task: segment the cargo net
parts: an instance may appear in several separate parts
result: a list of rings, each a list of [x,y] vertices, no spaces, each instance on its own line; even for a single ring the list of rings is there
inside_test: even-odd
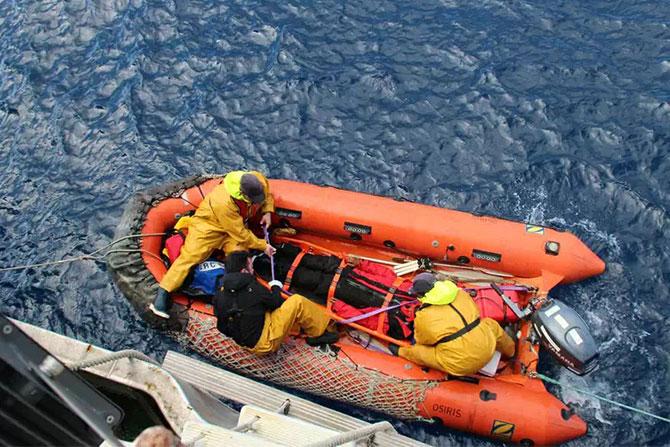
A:
[[[176,336],[180,342],[226,367],[247,376],[269,381],[276,384],[318,395],[345,403],[378,411],[404,420],[419,419],[419,408],[425,398],[426,391],[438,384],[434,381],[416,380],[402,380],[357,365],[343,354],[311,347],[293,337],[289,337],[279,350],[275,353],[264,356],[258,356],[240,347],[231,339],[220,333],[216,328],[215,318],[191,313],[187,328]]]

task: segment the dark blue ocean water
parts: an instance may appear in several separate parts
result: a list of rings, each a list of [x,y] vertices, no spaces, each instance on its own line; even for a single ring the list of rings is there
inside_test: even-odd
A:
[[[590,376],[581,379],[546,360],[543,373],[668,417],[670,385],[669,291],[670,273],[668,209],[670,202],[670,4],[666,1],[379,1],[304,1],[300,2],[92,0],[0,1],[0,267],[61,259],[88,253],[112,241],[114,229],[129,195],[142,188],[198,173],[253,167],[274,177],[321,183],[465,210],[562,227],[577,234],[608,263],[607,273],[595,279],[557,289],[554,294],[574,307],[585,317],[601,347],[602,367]],[[0,310],[12,317],[112,349],[136,348],[158,356],[179,346],[147,328],[115,288],[103,266],[90,261],[0,274]],[[578,402],[591,431],[571,445],[670,445],[670,424],[631,414],[568,390],[552,389],[566,401]],[[487,441],[422,425],[397,423],[402,432],[434,445],[489,445]]]

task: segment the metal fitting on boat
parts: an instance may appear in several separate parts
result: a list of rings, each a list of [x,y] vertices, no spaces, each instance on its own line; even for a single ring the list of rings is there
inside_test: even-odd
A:
[[[44,359],[40,365],[39,364],[39,369],[47,376],[52,378],[57,376],[61,374],[64,370],[64,366],[53,357],[49,355],[44,358]]]
[[[559,242],[549,241],[545,244],[545,251],[547,254],[554,255],[554,256],[559,254],[560,246]]]

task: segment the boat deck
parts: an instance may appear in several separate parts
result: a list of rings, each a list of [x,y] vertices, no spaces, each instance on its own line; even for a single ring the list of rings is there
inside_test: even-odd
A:
[[[398,434],[387,422],[372,424],[236,374],[169,350],[161,366],[134,358],[119,357],[112,360],[98,361],[116,353],[29,324],[13,320],[26,334],[64,363],[71,365],[88,361],[91,366],[85,366],[86,371],[118,382],[145,392],[153,397],[172,425],[174,431],[181,434],[190,422],[204,422],[228,429],[239,429],[238,413],[213,397],[224,399],[242,406],[249,405],[273,412],[283,409],[283,413],[302,421],[328,429],[343,437],[367,431],[374,432],[374,445],[394,447],[426,446],[427,445]]]
[[[246,405],[253,405],[266,409],[275,411],[282,406],[287,399],[291,402],[288,414],[303,420],[341,432],[351,431],[372,425],[366,422],[280,390],[169,350],[163,362],[163,367],[179,379],[220,396],[226,399]],[[418,447],[427,445],[397,433],[385,432],[375,433],[375,445],[395,447]]]

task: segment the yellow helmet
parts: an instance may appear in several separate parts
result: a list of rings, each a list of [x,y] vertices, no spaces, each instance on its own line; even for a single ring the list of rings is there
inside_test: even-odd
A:
[[[443,281],[439,281],[434,284],[432,288],[421,297],[418,298],[423,304],[440,305],[447,305],[455,300],[459,290],[458,286],[454,282],[447,280]]]

